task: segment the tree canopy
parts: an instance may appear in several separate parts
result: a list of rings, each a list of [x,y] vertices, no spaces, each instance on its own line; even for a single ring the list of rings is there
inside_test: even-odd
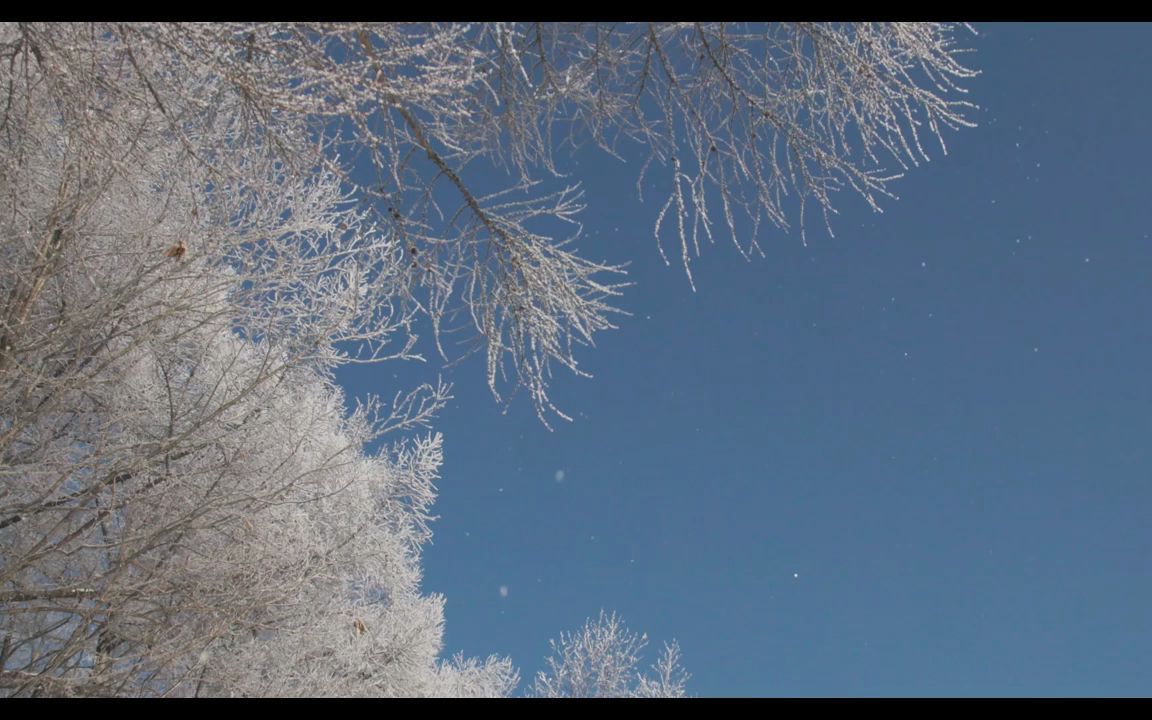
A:
[[[315,24],[104,24],[0,24],[0,691],[11,694],[148,695],[505,695],[518,683],[507,659],[441,661],[442,601],[420,593],[419,547],[426,541],[442,440],[426,429],[451,392],[442,381],[387,391],[387,397],[346,398],[332,376],[341,364],[416,359],[418,333],[430,334],[443,361],[456,359],[441,338],[462,335],[487,358],[487,383],[499,401],[524,392],[544,422],[565,415],[549,401],[548,382],[556,365],[580,373],[575,351],[611,326],[624,269],[580,255],[580,185],[562,173],[560,157],[588,143],[611,154],[632,143],[646,154],[637,176],[660,179],[652,227],[662,253],[672,247],[688,275],[704,240],[727,234],[745,256],[757,253],[765,227],[803,226],[811,207],[827,221],[836,191],[850,189],[876,208],[899,172],[928,158],[926,142],[970,123],[959,82],[968,78],[952,24]],[[471,170],[481,164],[504,172],[503,187],[477,187]],[[671,659],[662,686],[678,689]]]

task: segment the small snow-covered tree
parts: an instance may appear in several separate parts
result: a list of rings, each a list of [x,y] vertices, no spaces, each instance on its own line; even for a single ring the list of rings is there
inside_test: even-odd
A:
[[[532,694],[538,697],[684,697],[688,675],[680,665],[680,652],[677,643],[665,644],[664,651],[647,674],[639,670],[642,653],[647,644],[647,636],[634,634],[616,615],[601,612],[597,620],[588,620],[578,632],[561,635],[559,641],[551,641],[553,655],[547,659],[548,670],[537,674]]]

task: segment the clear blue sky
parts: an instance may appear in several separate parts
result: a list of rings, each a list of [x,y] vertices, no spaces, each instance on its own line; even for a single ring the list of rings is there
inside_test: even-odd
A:
[[[436,425],[447,441],[433,542],[425,551],[425,590],[447,596],[445,654],[510,654],[529,685],[554,636],[606,608],[655,640],[678,639],[696,695],[1147,695],[1152,688],[1152,453],[1152,211],[1147,180],[1152,161],[1152,25],[979,25],[969,62],[984,72],[970,86],[980,128],[947,135],[950,154],[908,173],[880,216],[845,195],[831,236],[770,232],[761,239],[768,257],[747,264],[729,243],[709,247],[694,267],[695,295],[679,266],[664,267],[650,234],[657,204],[637,202],[633,181],[639,168],[586,152],[574,168],[587,186],[588,255],[631,264],[632,287],[620,304],[632,314],[580,356],[594,380],[559,376],[553,395],[576,420],[548,433],[523,399],[505,415],[488,394],[479,362],[466,362],[448,372],[458,396]],[[351,391],[388,391],[389,367],[344,374]]]

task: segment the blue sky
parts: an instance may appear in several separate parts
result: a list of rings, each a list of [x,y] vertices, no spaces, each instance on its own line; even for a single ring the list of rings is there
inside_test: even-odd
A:
[[[880,215],[844,195],[832,236],[810,229],[807,248],[797,235],[768,230],[760,239],[768,257],[747,263],[730,244],[719,242],[694,264],[695,294],[679,265],[664,266],[650,233],[658,204],[638,202],[633,184],[638,168],[586,151],[573,168],[585,183],[588,256],[632,263],[619,330],[603,334],[580,358],[593,379],[558,376],[553,397],[576,421],[545,429],[523,398],[505,414],[488,393],[479,361],[448,370],[457,397],[435,425],[447,442],[433,541],[425,551],[425,590],[447,596],[445,654],[510,654],[528,683],[548,652],[547,641],[605,608],[659,642],[678,639],[696,695],[1147,695],[1152,685],[1152,556],[1149,552],[1152,402],[1152,222],[1147,183],[1152,147],[1147,121],[1152,105],[1152,25],[978,25],[969,62],[984,73],[969,84],[980,127],[947,136],[950,153],[908,173]],[[382,391],[394,367],[344,373],[351,392]]]

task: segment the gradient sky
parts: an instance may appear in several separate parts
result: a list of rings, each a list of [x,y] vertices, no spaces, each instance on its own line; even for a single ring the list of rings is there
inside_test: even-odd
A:
[[[425,590],[447,596],[445,654],[508,654],[521,669],[524,689],[548,652],[547,640],[607,608],[655,641],[679,640],[693,693],[700,696],[1019,695],[1148,695],[1152,690],[1152,460],[1147,444],[1152,421],[1152,207],[1147,186],[1152,157],[1152,25],[1067,24],[1063,25],[979,25],[969,62],[984,74],[968,84],[980,127],[946,136],[950,153],[908,173],[880,215],[844,195],[832,237],[816,228],[804,248],[798,235],[769,230],[760,240],[768,257],[746,263],[731,245],[719,242],[694,264],[695,294],[678,264],[663,265],[650,232],[659,204],[638,202],[633,184],[638,168],[586,151],[574,169],[586,185],[587,256],[632,263],[621,325],[579,356],[593,379],[558,376],[553,397],[576,421],[545,430],[524,398],[503,413],[486,389],[481,363],[468,361],[447,372],[457,397],[435,425],[447,442],[433,541],[425,550]],[[350,391],[383,391],[395,367],[344,372]]]

